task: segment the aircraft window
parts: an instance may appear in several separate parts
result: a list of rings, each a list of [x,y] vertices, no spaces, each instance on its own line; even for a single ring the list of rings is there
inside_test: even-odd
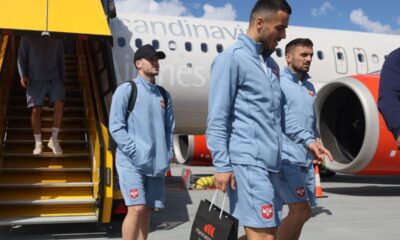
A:
[[[278,57],[282,57],[282,49],[281,48],[277,48],[276,50],[276,54]]]
[[[157,40],[153,40],[152,42],[152,46],[156,49],[159,49],[159,41]]]
[[[169,41],[169,49],[173,51],[176,50],[176,42],[174,41]]]
[[[202,43],[201,46],[202,53],[203,52],[207,52],[208,50],[208,45],[206,43]]]
[[[192,50],[192,46],[191,42],[185,42],[185,47],[186,51],[191,52]]]
[[[337,56],[338,60],[343,61],[344,59],[344,57],[343,53],[339,52],[337,52]]]
[[[324,53],[323,52],[319,50],[318,52],[317,50],[317,55],[318,59],[323,60],[324,58]]]
[[[358,61],[360,62],[364,62],[365,61],[364,56],[364,55],[360,53],[358,54],[357,55]]]
[[[118,37],[118,41],[117,39],[118,43],[119,48],[120,47],[124,47],[126,44],[125,38],[121,37]]]
[[[135,41],[135,45],[138,49],[139,48],[142,46],[142,40],[140,39],[136,39]]]
[[[380,63],[379,62],[379,58],[377,54],[373,54],[372,57],[372,61],[376,64]]]
[[[221,44],[217,44],[216,47],[217,52],[220,53],[223,51],[223,45]]]

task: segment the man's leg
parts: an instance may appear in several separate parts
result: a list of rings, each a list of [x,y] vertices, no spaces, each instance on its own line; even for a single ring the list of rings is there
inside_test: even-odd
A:
[[[147,238],[149,226],[149,222],[151,210],[144,205],[137,205],[133,206],[128,206],[128,212],[124,220],[122,227],[122,235],[124,240],[131,240],[135,239],[142,240],[148,239]]]
[[[279,228],[277,234],[277,240],[297,240],[299,237],[303,226],[306,221],[310,218],[311,214],[311,210],[310,206],[308,202],[300,202],[296,203],[288,203],[289,211],[287,216],[283,219],[282,224]]]
[[[62,121],[64,105],[64,102],[59,100],[55,100],[54,104],[53,123],[52,134],[47,147],[51,148],[54,154],[59,155],[63,154],[63,152],[59,144],[58,140],[58,136],[60,129]]]
[[[41,114],[42,110],[40,106],[34,106],[36,107],[32,107],[31,119],[31,123],[32,125],[34,135],[38,135],[41,134]]]
[[[229,196],[231,212],[239,221],[240,225],[245,227],[246,236],[239,237],[240,240],[256,240],[260,239],[275,240],[276,228],[280,223],[279,215],[276,208],[277,203],[277,196],[275,196],[274,185],[278,174],[270,172],[265,169],[248,165],[241,165],[233,164],[233,169],[236,181],[236,190],[229,189]]]
[[[148,236],[150,223],[150,217],[152,209],[146,207],[145,211],[144,211],[142,220],[140,229],[139,238],[137,239],[142,240],[146,240]]]
[[[41,111],[42,111],[40,106],[36,106],[31,108],[31,123],[35,140],[35,147],[32,154],[37,155],[42,153],[42,149],[41,130]]]
[[[285,203],[287,203],[289,208],[289,212],[287,216],[283,219],[282,224],[278,229],[277,234],[277,240],[293,240],[297,239],[300,235],[302,228],[304,224],[311,216],[311,209],[308,200],[309,199],[307,191],[304,177],[306,168],[300,166],[294,165],[288,162],[284,162],[281,167],[281,170],[279,180],[279,193]]]
[[[59,129],[61,126],[63,115],[64,106],[64,102],[59,100],[56,100],[54,103],[53,123],[53,127]]]
[[[245,227],[245,230],[247,238],[244,239],[251,240],[275,240],[276,228],[255,228]]]

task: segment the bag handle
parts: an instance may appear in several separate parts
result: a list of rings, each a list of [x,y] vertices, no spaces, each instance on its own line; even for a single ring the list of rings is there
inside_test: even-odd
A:
[[[220,207],[221,211],[219,217],[219,219],[221,219],[224,208],[225,202],[226,202],[226,198],[227,194],[225,193],[224,192],[224,196],[221,208]],[[218,194],[219,190],[216,190],[212,199],[209,209],[210,212],[211,210],[213,205],[215,205],[214,203],[216,199],[216,197]]]

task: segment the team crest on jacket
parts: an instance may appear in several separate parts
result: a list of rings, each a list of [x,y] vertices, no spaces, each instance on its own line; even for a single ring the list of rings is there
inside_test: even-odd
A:
[[[309,90],[308,91],[309,95],[312,97],[316,96],[315,95],[315,93],[313,91]]]
[[[296,193],[298,197],[302,197],[301,198],[305,196],[305,191],[304,187],[300,186],[302,187],[297,187],[296,189]]]
[[[262,217],[265,219],[271,219],[273,216],[273,206],[269,204],[264,204],[266,205],[262,205],[261,208]]]
[[[138,189],[131,189],[130,192],[130,198],[133,199],[137,199],[139,195]]]
[[[165,104],[164,100],[160,100],[160,105],[162,109],[165,109]]]

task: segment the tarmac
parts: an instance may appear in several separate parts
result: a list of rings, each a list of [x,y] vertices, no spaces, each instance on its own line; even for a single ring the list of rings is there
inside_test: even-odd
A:
[[[319,206],[313,209],[313,217],[305,224],[300,240],[307,240],[392,240],[400,240],[400,176],[355,176],[338,174],[331,178],[322,179],[322,185],[324,197],[319,199]],[[199,202],[203,199],[212,199],[214,190],[185,190],[180,188],[180,181],[181,167],[172,168],[172,177],[167,178],[166,209],[152,214],[149,240],[179,240],[189,239],[192,222],[196,213]],[[65,224],[18,226],[0,226],[0,239],[115,239],[121,239],[121,228],[122,220],[115,218],[109,225],[101,226],[94,224]],[[210,168],[193,168],[193,172],[200,174],[210,173]],[[243,234],[243,228],[239,227],[239,235]],[[283,215],[288,212],[285,208]]]

